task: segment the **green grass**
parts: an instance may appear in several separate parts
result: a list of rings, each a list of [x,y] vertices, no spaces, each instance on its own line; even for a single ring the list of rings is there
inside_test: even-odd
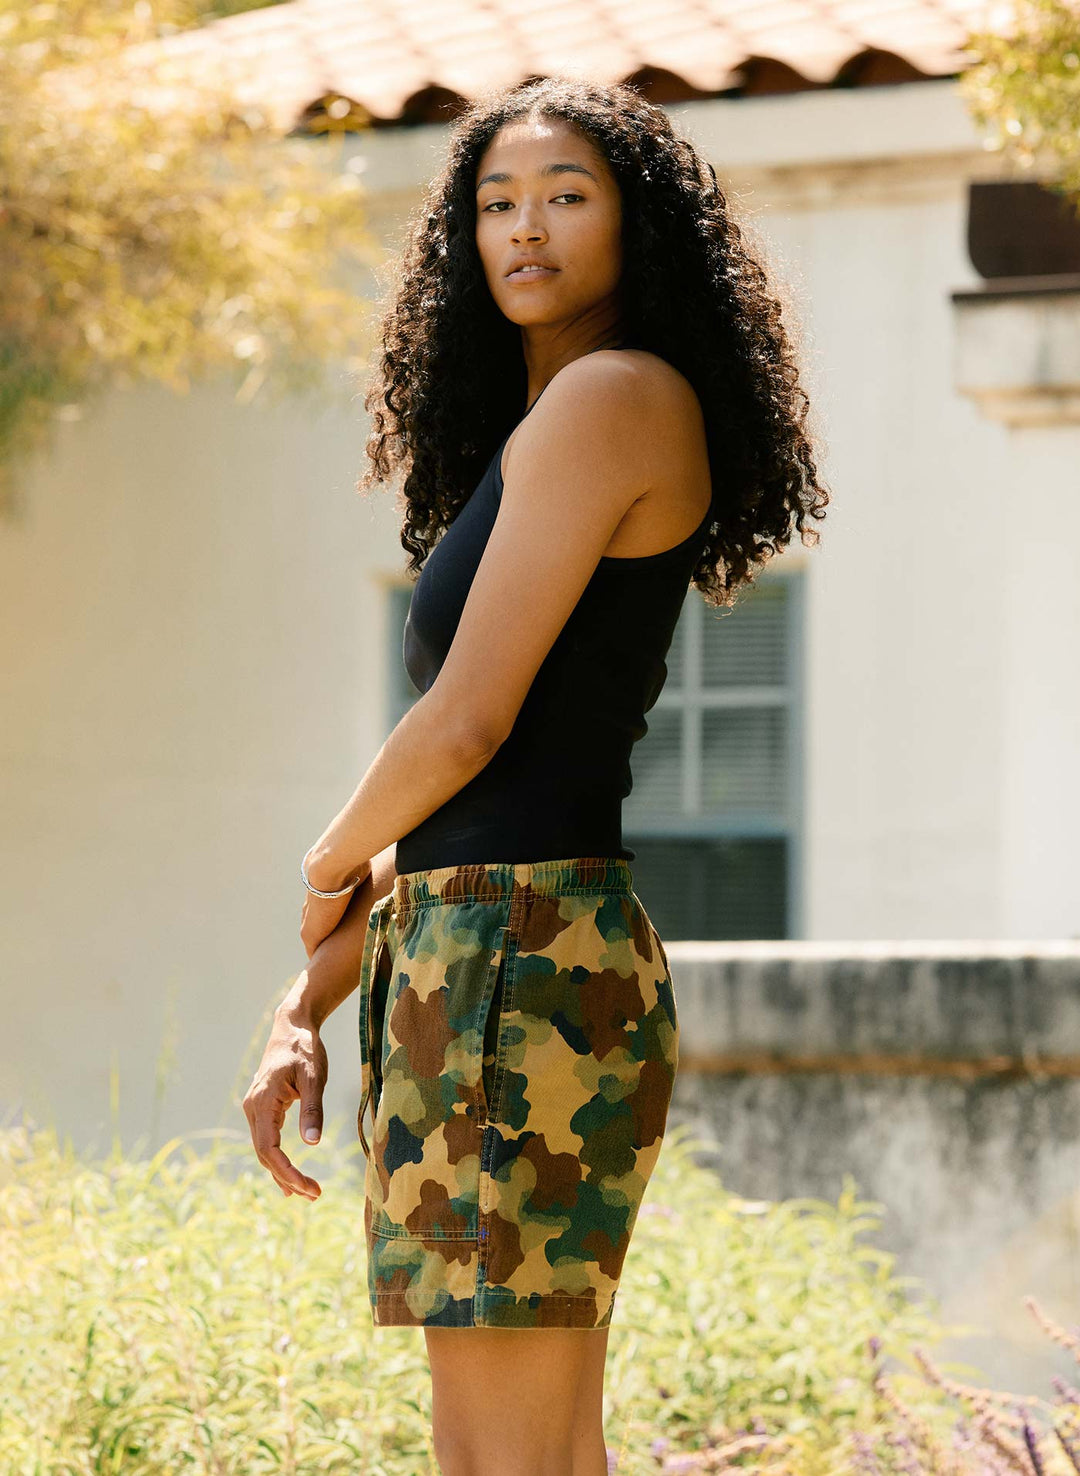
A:
[[[437,1474],[430,1441],[430,1385],[422,1331],[373,1327],[367,1298],[360,1145],[329,1123],[319,1147],[286,1146],[324,1185],[321,1200],[286,1199],[255,1159],[246,1132],[217,1130],[172,1141],[151,1157],[80,1158],[49,1129],[9,1126],[0,1132],[0,1468],[8,1476],[156,1476],[184,1472],[255,1476],[262,1472],[402,1476]],[[614,1314],[610,1342],[605,1433],[620,1474],[737,1469],[808,1476],[837,1472],[1036,1472],[1004,1395],[990,1405],[994,1438],[978,1435],[976,1406],[988,1391],[943,1386],[927,1351],[944,1334],[914,1282],[896,1275],[893,1258],[865,1238],[880,1224],[878,1206],[859,1201],[849,1180],[837,1202],[750,1203],[732,1194],[694,1156],[700,1146],[683,1127],[671,1126],[636,1229]],[[1046,1430],[1040,1446],[1043,1471],[1075,1473],[1062,1441]],[[1059,1396],[1057,1418],[1080,1410]]]

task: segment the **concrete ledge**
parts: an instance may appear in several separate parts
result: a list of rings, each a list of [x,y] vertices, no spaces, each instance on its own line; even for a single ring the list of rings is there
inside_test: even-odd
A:
[[[1080,423],[1080,275],[1032,285],[1032,281],[990,284],[984,290],[952,293],[956,332],[954,377],[957,390],[972,397],[987,417],[1017,427]]]
[[[1015,1075],[1080,1077],[1080,942],[1074,940],[1022,942],[909,941],[861,943],[667,943],[681,1028],[680,1069],[695,1072],[769,1074],[781,1071],[953,1076],[964,1079]]]
[[[1033,1325],[1022,1299],[1032,1294],[1050,1311],[1067,1318],[1080,1292],[1080,941],[930,941],[897,942],[667,943],[681,1028],[679,1065],[671,1115],[704,1144],[698,1156],[734,1192],[752,1200],[835,1199],[850,1176],[860,1197],[877,1203],[884,1219],[874,1238],[938,1300],[941,1320],[971,1329],[949,1340],[945,1356],[974,1361],[992,1384],[1020,1389],[1046,1387],[1061,1355]]]

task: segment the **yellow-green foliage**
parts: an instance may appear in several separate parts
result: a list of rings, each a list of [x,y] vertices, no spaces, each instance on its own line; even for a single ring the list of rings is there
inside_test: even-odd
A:
[[[10,462],[46,445],[56,417],[72,418],[107,387],[153,380],[182,393],[198,380],[224,375],[241,401],[313,390],[354,398],[355,378],[371,349],[371,312],[361,275],[384,261],[385,252],[368,225],[366,192],[343,152],[334,99],[309,124],[308,136],[288,137],[258,108],[240,102],[235,77],[182,70],[157,48],[162,39],[195,23],[207,6],[191,0],[0,0],[0,390],[0,502],[10,491]]]
[[[168,1143],[151,1160],[79,1158],[48,1129],[7,1128],[0,1135],[0,1467],[6,1476],[157,1476],[185,1471],[240,1476],[269,1472],[420,1476],[437,1472],[430,1445],[430,1385],[422,1330],[373,1327],[367,1299],[359,1148],[331,1125],[317,1149],[294,1142],[289,1150],[324,1186],[319,1201],[282,1197],[242,1133],[212,1132]],[[704,1145],[672,1125],[641,1212],[611,1326],[606,1429],[614,1470],[630,1473],[740,1469],[805,1476],[847,1471],[996,1471],[989,1457],[967,1465],[928,1453],[954,1450],[957,1396],[920,1372],[916,1351],[941,1335],[910,1284],[894,1274],[892,1258],[862,1239],[878,1218],[848,1184],[838,1202],[751,1203],[730,1194],[695,1156]]]
[[[1062,189],[1080,207],[1080,3],[1076,0],[1013,0],[1007,25],[1001,23],[969,36],[967,48],[971,61],[960,79],[960,88],[977,124],[989,130],[986,146],[1003,152],[1023,169],[1036,169],[1040,178]]]

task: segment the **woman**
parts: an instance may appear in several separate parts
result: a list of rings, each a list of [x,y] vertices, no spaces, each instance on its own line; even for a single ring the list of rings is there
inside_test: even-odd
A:
[[[286,1194],[320,1194],[279,1148],[287,1104],[300,1098],[302,1128],[317,1139],[326,1064],[318,1027],[359,982],[369,1288],[375,1324],[424,1326],[432,1373],[435,1449],[444,1474],[606,1473],[601,1401],[608,1329],[630,1233],[661,1144],[678,1056],[678,1024],[664,947],[636,894],[619,824],[631,749],[666,678],[665,657],[689,583],[720,607],[827,504],[802,424],[807,408],[776,303],[731,218],[713,169],[631,88],[549,78],[486,96],[454,126],[447,163],[417,218],[383,336],[382,378],[367,400],[374,422],[365,487],[405,464],[403,545],[417,571],[405,637],[405,665],[422,696],[394,729],[349,801],[305,856],[302,938],[311,962],[279,1009],[266,1055],[245,1102],[258,1154]]]

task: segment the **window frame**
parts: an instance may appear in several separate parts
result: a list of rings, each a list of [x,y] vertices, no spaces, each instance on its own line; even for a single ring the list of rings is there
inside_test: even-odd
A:
[[[689,592],[678,622],[682,629],[682,668],[677,685],[670,676],[648,715],[672,710],[680,713],[681,810],[635,817],[633,791],[624,803],[624,841],[632,851],[638,842],[690,839],[738,840],[771,837],[785,840],[787,857],[784,908],[788,937],[802,937],[805,907],[803,878],[805,786],[804,766],[806,570],[797,567],[758,575],[757,585],[785,580],[782,683],[708,688],[704,680],[706,619],[738,619],[738,604],[730,614],[717,615],[696,589]],[[785,711],[784,737],[786,758],[785,789],[780,810],[775,817],[704,812],[702,801],[705,782],[705,712],[749,708],[782,707]],[[648,743],[648,734],[631,752],[631,768],[642,743]]]

